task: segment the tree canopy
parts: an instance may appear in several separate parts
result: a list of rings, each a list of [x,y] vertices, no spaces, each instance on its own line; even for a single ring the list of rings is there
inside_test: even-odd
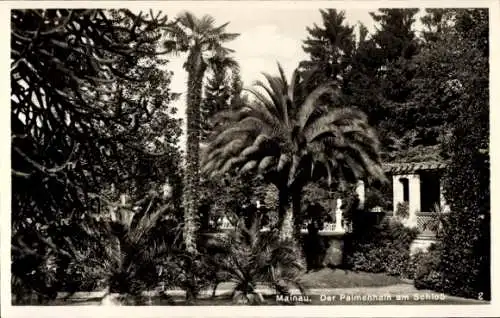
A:
[[[179,121],[171,117],[175,110],[169,104],[177,96],[168,89],[172,74],[164,69],[167,61],[159,57],[157,41],[161,38],[161,29],[170,24],[163,14],[134,14],[127,10],[68,10],[62,9],[38,10],[13,10],[11,14],[11,92],[12,180],[13,195],[12,204],[13,258],[23,258],[28,267],[13,271],[23,277],[50,253],[67,258],[75,258],[80,247],[89,242],[74,239],[77,233],[84,234],[79,227],[91,214],[99,211],[107,190],[113,185],[118,189],[114,199],[121,193],[126,190],[133,200],[155,197],[161,198],[162,186],[169,182],[179,195],[176,177],[179,173],[177,144],[181,131]],[[36,257],[31,263],[26,257]]]

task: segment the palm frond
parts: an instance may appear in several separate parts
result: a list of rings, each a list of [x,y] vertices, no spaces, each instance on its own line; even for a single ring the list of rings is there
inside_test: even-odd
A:
[[[245,115],[249,117],[254,117],[258,118],[267,123],[270,127],[274,127],[276,128],[281,127],[281,124],[278,118],[271,113],[270,114],[269,110],[258,103],[249,103],[251,104],[247,105],[244,111]]]
[[[254,169],[257,165],[257,161],[255,160],[251,160],[253,161],[248,161],[240,170],[239,172],[242,174],[248,172],[249,172]]]
[[[292,77],[289,85],[288,88],[287,94],[290,101],[295,101],[296,97],[295,94],[296,92],[295,91],[296,87],[300,84],[298,84],[300,80],[300,74],[298,70],[299,69],[295,69],[293,73],[292,72]]]
[[[225,151],[224,148],[219,154],[208,161],[206,166],[204,166],[203,173],[211,172],[216,174],[213,175],[221,175],[236,169],[237,165],[245,161],[246,157],[238,156],[240,149],[246,144],[241,140],[236,140],[227,145],[233,149]],[[236,141],[241,142],[237,144],[235,143],[231,145],[231,143],[236,142]]]
[[[279,117],[288,125],[289,121],[288,114],[287,96],[286,95],[287,91],[286,87],[286,83],[279,77],[272,76],[266,73],[262,73],[266,79],[272,92],[272,95],[269,96],[273,98],[274,106],[278,111]]]
[[[245,158],[256,153],[261,150],[261,147],[258,145],[260,144],[253,144],[243,150],[240,154],[240,158],[241,157]]]
[[[260,87],[261,88],[267,93],[268,97],[263,97],[270,103],[268,104],[273,105],[273,109],[276,109],[276,112],[273,114],[279,118],[281,118],[280,107],[277,106],[282,103],[282,94],[278,94],[271,88],[260,80],[258,80],[254,82],[254,86],[256,87]],[[260,101],[263,98],[259,98]]]
[[[244,162],[245,158],[237,157],[233,157],[226,161],[224,165],[222,167],[220,171],[220,174],[224,174],[229,172],[229,171],[234,169],[234,167],[243,162]]]
[[[288,84],[286,76],[284,70],[282,66],[278,61],[277,64],[277,65],[280,76],[281,81],[283,85],[283,88],[284,92],[288,92]]]
[[[222,33],[218,35],[218,39],[221,43],[228,42],[232,41],[238,38],[241,35],[238,33]]]
[[[226,28],[230,23],[231,22],[227,22],[217,27],[213,28],[213,31],[220,34],[223,34]]]
[[[205,15],[196,21],[195,27],[196,25],[195,30],[200,34],[208,35],[214,30],[214,26],[215,20],[212,16],[208,15]]]
[[[229,156],[234,155],[240,152],[243,146],[244,148],[245,144],[245,140],[239,139],[235,139],[227,144],[223,147],[221,148],[222,152],[225,156]]]
[[[251,94],[257,99],[258,103],[262,105],[262,107],[266,108],[270,114],[271,113],[274,116],[276,116],[276,118],[281,119],[279,112],[279,110],[274,102],[268,98],[258,91],[254,89],[250,88],[245,88],[245,91],[249,92]]]
[[[167,27],[166,32],[167,39],[168,39],[165,46],[167,49],[171,48],[174,50],[179,50],[179,48],[185,48],[184,52],[187,48],[189,44],[189,39],[188,35],[183,28],[181,28],[178,24],[174,24],[174,25]]]
[[[198,20],[194,15],[194,14],[188,11],[185,12],[181,13],[177,18],[178,22],[186,28],[190,29],[194,31],[198,31],[198,26],[197,28]]]
[[[366,151],[370,148],[363,147],[356,144],[351,144],[349,148],[352,152],[345,152],[352,156],[356,156],[356,161],[363,165],[364,170],[367,174],[367,176],[374,179],[384,183],[388,182],[384,172],[380,163],[380,159],[378,156],[374,157],[370,156],[370,154]]]
[[[258,170],[260,174],[262,174],[274,163],[275,159],[275,157],[273,156],[265,156],[261,161],[258,166]]]
[[[279,158],[278,166],[277,167],[277,171],[279,172],[283,171],[284,168],[290,163],[291,159],[289,155],[285,153],[283,153]]]
[[[230,125],[213,140],[209,145],[209,149],[213,149],[219,147],[223,145],[227,142],[229,137],[234,138],[238,132],[255,132],[255,134],[259,134],[268,135],[272,132],[271,127],[257,117],[247,117],[243,119]]]
[[[329,125],[322,125],[324,124],[320,122],[308,127],[308,128],[304,134],[306,140],[310,143],[314,143],[315,141],[319,140],[326,135],[335,138],[340,135],[342,135],[342,130],[336,125],[331,124]]]
[[[332,84],[327,84],[317,87],[312,93],[308,95],[305,101],[302,105],[299,110],[298,117],[298,122],[302,130],[307,126],[314,109],[317,105],[316,103],[321,96],[327,93],[332,93],[339,97],[340,91],[339,89],[333,89]]]
[[[346,126],[354,127],[358,126],[361,128],[368,127],[366,116],[364,113],[350,109],[344,108],[329,111],[323,115],[318,117],[313,120],[307,122],[307,126],[303,127],[303,132],[306,137],[307,135],[310,141],[314,131],[320,131],[324,129],[324,127],[331,127],[335,126],[339,127]]]

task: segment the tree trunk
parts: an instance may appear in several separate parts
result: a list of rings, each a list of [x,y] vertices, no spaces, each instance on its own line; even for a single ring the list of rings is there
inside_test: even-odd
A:
[[[279,234],[280,240],[284,240],[292,238],[293,234],[293,214],[290,208],[289,203],[289,192],[287,187],[283,186],[278,188],[279,193],[278,196],[278,224]]]
[[[294,230],[293,223],[294,225],[293,217],[293,213],[292,208],[288,207],[285,212],[283,216],[283,220],[281,224],[280,231],[280,240],[285,240],[292,239],[293,237]]]
[[[282,240],[294,238],[300,241],[301,233],[300,234],[302,218],[301,213],[301,208],[302,188],[296,188],[291,191],[287,188],[283,187],[279,192],[279,219],[280,239]],[[290,208],[289,201],[289,194],[292,194],[292,205]]]
[[[292,210],[294,223],[293,224],[293,232],[294,238],[298,241],[296,242],[300,242],[301,238],[302,219],[302,208],[301,204],[302,194],[302,188],[297,188],[292,191]]]
[[[200,178],[199,173],[200,128],[200,106],[202,94],[202,85],[205,67],[201,65],[192,69],[188,73],[188,83],[187,106],[186,114],[187,128],[186,166],[185,170],[184,191],[183,195],[184,207],[184,241],[187,252],[196,253],[196,239],[198,204],[198,191]]]

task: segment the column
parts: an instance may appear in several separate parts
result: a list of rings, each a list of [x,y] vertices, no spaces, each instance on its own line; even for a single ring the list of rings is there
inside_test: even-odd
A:
[[[360,179],[357,183],[356,188],[356,192],[359,199],[359,203],[358,207],[359,209],[363,209],[364,208],[365,198],[365,186],[363,181],[361,180]]]
[[[338,198],[337,200],[336,207],[335,216],[336,214],[335,223],[335,232],[338,232],[343,233],[344,231],[344,229],[342,225],[342,212],[341,207],[342,203],[342,199]]]
[[[420,176],[417,174],[413,174],[408,176],[409,182],[409,217],[407,223],[408,226],[417,226],[417,218],[416,213],[421,211],[421,199],[420,180]]]
[[[394,175],[393,178],[393,210],[394,216],[395,216],[398,204],[404,201],[403,195],[404,191],[403,190],[403,186],[399,179],[403,176],[398,175]]]

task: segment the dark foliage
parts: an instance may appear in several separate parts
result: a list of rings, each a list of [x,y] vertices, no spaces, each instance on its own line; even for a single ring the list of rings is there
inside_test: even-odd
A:
[[[397,221],[386,218],[378,224],[370,224],[367,222],[361,225],[359,221],[353,225],[354,231],[346,236],[344,248],[344,266],[357,271],[375,272],[373,273],[384,272],[393,275],[402,275],[406,272],[410,256],[410,244],[417,237],[418,231],[406,227]]]
[[[489,145],[489,114],[488,11],[484,9],[457,9],[444,13],[455,23],[453,28],[441,28],[429,45],[434,53],[430,65],[440,60],[441,69],[435,69],[436,75],[449,79],[429,90],[429,98],[437,105],[443,102],[447,109],[445,113],[453,115],[447,118],[449,125],[449,133],[443,144],[443,152],[449,156],[450,162],[444,178],[444,194],[452,210],[442,229],[442,256],[437,270],[443,278],[442,284],[435,286],[450,294],[465,297],[490,299],[490,285],[490,168]],[[445,89],[444,94],[436,90]]]
[[[213,267],[213,263],[211,260],[211,255],[204,253],[189,253],[182,250],[177,250],[168,257],[169,266],[167,270],[168,280],[165,282],[174,282],[170,287],[180,288],[186,292],[186,301],[190,303],[194,302],[202,290],[213,285],[216,280],[215,274],[217,269]]]
[[[319,10],[323,21],[321,26],[316,25],[306,28],[308,35],[307,39],[303,41],[303,49],[305,53],[309,55],[309,59],[300,62],[299,67],[303,73],[307,73],[311,76],[310,81],[309,91],[326,82],[336,80],[341,81],[347,70],[350,64],[355,47],[355,39],[354,28],[345,23],[345,12],[333,9]],[[328,97],[323,97],[323,101],[328,101]]]
[[[392,195],[392,179],[389,184],[385,186],[377,188],[375,187],[366,187],[365,192],[365,196],[364,209],[367,211],[371,211],[373,208],[378,207],[382,208],[383,211],[392,211],[393,209],[392,207],[393,203],[391,199]]]
[[[409,215],[409,203],[407,202],[402,202],[398,203],[396,208],[395,215],[396,216],[400,218],[407,218]]]
[[[156,43],[161,36],[161,29],[167,25],[167,17],[160,15],[136,15],[126,10],[12,10],[11,15],[11,105],[12,149],[12,246],[14,289],[37,293],[54,297],[55,291],[67,289],[68,275],[84,275],[71,263],[95,248],[94,241],[80,228],[101,206],[100,196],[105,189],[114,183],[119,190],[128,189],[134,201],[151,192],[159,193],[168,173],[172,175],[170,183],[179,198],[176,182],[178,149],[175,145],[180,133],[179,122],[170,116],[174,109],[168,108],[168,104],[175,96],[168,88],[171,74],[158,68],[168,62],[157,56]]]
[[[348,104],[355,105],[368,114],[371,123],[377,130],[383,145],[382,154],[384,160],[394,160],[398,153],[407,151],[413,147],[412,143],[405,142],[403,138],[407,133],[412,134],[414,125],[411,100],[414,89],[412,81],[416,74],[416,69],[414,57],[419,51],[420,45],[413,28],[417,9],[379,9],[378,12],[371,12],[372,17],[379,25],[378,29],[369,39],[366,35],[366,29],[360,25],[361,36],[353,56],[350,70],[344,78],[344,92]]]
[[[242,222],[236,225],[235,230],[219,238],[218,244],[221,249],[219,253],[213,255],[212,259],[215,268],[219,269],[219,275],[226,281],[236,282],[232,295],[235,303],[254,304],[261,303],[265,300],[256,291],[257,284],[267,285],[275,290],[279,294],[288,294],[290,286],[305,292],[299,278],[304,269],[300,251],[292,240],[280,240],[278,231],[260,232],[260,219],[256,218],[249,227]]]
[[[204,142],[211,134],[215,124],[213,118],[217,113],[230,109],[233,104],[233,100],[237,98],[241,92],[235,91],[233,85],[237,78],[238,63],[230,57],[223,57],[218,59],[214,59],[211,63],[211,73],[204,88],[204,97],[200,108],[200,112],[201,141]]]
[[[266,202],[267,192],[272,191],[269,186],[265,183],[261,177],[250,174],[241,175],[231,174],[218,179],[203,178],[200,187],[200,230],[207,231],[214,231],[219,227],[217,223],[222,217],[227,217],[229,221],[235,224],[240,220],[244,220],[248,227],[252,222],[255,217],[265,216],[266,221],[264,225],[269,225],[269,215],[275,208],[274,202]],[[257,208],[257,201],[259,205]]]
[[[428,289],[443,292],[444,282],[444,277],[439,268],[443,250],[442,244],[432,244],[427,251],[419,251],[412,256],[412,260],[409,267],[408,277],[414,280],[414,284],[417,289]]]
[[[485,299],[491,298],[490,283],[490,248],[491,244],[490,231],[490,167],[489,144],[489,84],[488,77],[489,71],[487,45],[488,41],[488,10],[464,10],[458,14],[457,26],[462,39],[467,39],[468,49],[475,53],[466,64],[469,76],[468,81],[464,83],[465,96],[453,134],[447,145],[452,160],[445,178],[445,194],[452,210],[443,239],[444,247],[441,269],[446,279],[444,286],[445,291],[453,294],[476,298],[480,295]]]

